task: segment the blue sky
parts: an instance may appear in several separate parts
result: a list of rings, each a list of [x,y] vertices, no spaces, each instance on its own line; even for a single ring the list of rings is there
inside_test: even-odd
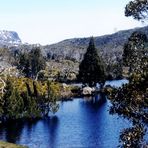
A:
[[[39,43],[44,45],[54,43],[68,38],[81,37],[99,36],[101,35],[113,33],[120,30],[132,28],[144,25],[130,18],[126,18],[124,15],[124,9],[125,5],[130,1],[128,0],[0,0],[0,30],[12,30],[18,32],[19,35],[23,42],[34,43]]]

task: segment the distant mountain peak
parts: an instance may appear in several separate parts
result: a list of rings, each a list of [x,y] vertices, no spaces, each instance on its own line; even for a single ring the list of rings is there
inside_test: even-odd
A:
[[[17,32],[14,31],[0,30],[0,43],[3,44],[18,44],[22,43],[21,40],[18,35]]]

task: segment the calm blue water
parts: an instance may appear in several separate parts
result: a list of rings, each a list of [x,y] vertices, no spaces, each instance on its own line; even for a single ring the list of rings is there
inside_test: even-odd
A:
[[[3,140],[28,146],[31,148],[75,148],[79,147],[86,148],[115,148],[118,144],[119,134],[122,129],[130,126],[129,122],[125,119],[119,118],[115,115],[110,115],[108,110],[110,105],[109,101],[102,104],[100,104],[97,102],[95,103],[87,98],[85,99],[76,99],[72,101],[60,103],[60,109],[55,116],[52,115],[48,118],[32,122],[21,122],[13,123],[6,125],[0,127],[0,139]],[[120,84],[125,81],[121,81],[120,83]]]
[[[126,83],[130,82],[126,79],[122,79],[124,80],[116,80],[110,81],[106,81],[105,86],[108,85],[112,86],[113,87],[121,87],[123,83],[124,84],[128,84]]]

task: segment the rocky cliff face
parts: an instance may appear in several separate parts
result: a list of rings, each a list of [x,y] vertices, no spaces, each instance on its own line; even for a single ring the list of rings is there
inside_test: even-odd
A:
[[[16,44],[20,44],[21,42],[21,40],[16,32],[12,31],[1,30],[0,33],[0,45]]]
[[[13,65],[11,65],[14,59],[13,60],[13,55],[11,53],[13,52],[12,47],[16,47],[20,45],[21,44],[21,40],[16,32],[12,31],[0,30],[0,71],[4,70],[3,69],[11,67]]]

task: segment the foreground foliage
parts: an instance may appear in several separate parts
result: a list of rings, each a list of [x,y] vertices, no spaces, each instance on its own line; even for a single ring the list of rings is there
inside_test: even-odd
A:
[[[55,113],[58,110],[59,106],[57,103],[58,96],[59,98],[60,87],[58,83],[52,83],[48,81],[41,82],[39,81],[33,81],[32,79],[24,78],[8,77],[6,81],[6,85],[4,89],[4,93],[0,97],[0,105],[1,103],[0,110],[0,117],[1,121],[4,121],[12,119],[27,118],[34,118],[38,117],[47,116],[49,112]]]
[[[148,141],[144,141],[144,136],[146,133],[147,126],[148,122],[148,46],[147,48],[148,41],[147,37],[144,33],[138,32],[134,32],[130,37],[124,47],[123,60],[123,64],[128,67],[129,71],[129,84],[124,85],[122,88],[112,90],[109,95],[112,103],[112,106],[110,111],[112,114],[116,113],[132,121],[133,125],[133,127],[125,129],[121,132],[120,139],[121,145],[119,146],[126,148],[135,148],[146,147]],[[148,4],[147,0],[133,0],[135,1],[130,1],[127,5],[125,9],[125,15],[128,16],[133,16],[134,19],[141,20],[145,19],[147,16],[147,8]]]
[[[139,20],[143,20],[147,18],[148,6],[148,1],[146,0],[132,0],[134,1],[130,1],[126,6],[125,11],[125,16],[132,16],[134,19]]]
[[[148,52],[147,47],[145,42],[147,41],[146,36],[140,33],[134,32],[129,39],[128,44],[125,45],[124,53],[123,55],[123,59],[124,65],[129,67],[129,84],[126,84],[121,87],[122,88],[114,89],[111,91],[109,96],[112,103],[112,106],[110,111],[112,114],[116,113],[132,121],[133,125],[133,127],[127,129],[122,132],[120,138],[122,144],[124,144],[120,147],[125,147],[125,148],[129,147],[138,148],[145,144],[143,140],[144,136],[145,135],[148,122],[148,67]]]
[[[113,114],[116,113],[132,121],[133,125],[133,127],[125,129],[121,132],[120,139],[121,144],[120,147],[127,148],[134,148],[147,147],[148,145],[148,141],[144,141],[144,136],[146,133],[148,122],[148,49],[147,44],[148,46],[148,41],[146,35],[143,33],[138,32],[134,32],[130,37],[128,41],[124,46],[123,61],[124,66],[127,66],[129,70],[129,84],[123,85],[123,87],[118,89],[114,89],[108,93],[112,103],[112,105],[110,112]],[[148,5],[148,1],[146,0],[133,0],[135,1],[130,1],[127,5],[125,9],[125,15],[128,16],[132,16],[134,19],[141,20],[145,19],[148,15],[147,16]]]

